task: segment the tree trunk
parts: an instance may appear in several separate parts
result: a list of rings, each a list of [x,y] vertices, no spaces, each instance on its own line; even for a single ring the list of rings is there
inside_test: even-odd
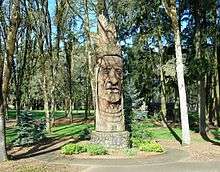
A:
[[[199,125],[199,130],[201,135],[206,135],[206,95],[205,82],[205,78],[201,78],[203,79],[200,79],[199,84],[199,118],[200,116]]]
[[[166,127],[166,117],[167,113],[166,104],[166,100],[165,85],[164,77],[163,68],[163,46],[161,42],[161,33],[159,30],[158,37],[159,50],[160,58],[160,74],[161,90],[161,110],[162,122],[161,120],[163,127]]]
[[[186,93],[184,77],[184,68],[182,60],[182,51],[181,47],[180,38],[179,28],[178,26],[175,30],[174,35],[175,33],[175,42],[176,60],[176,66],[178,85],[180,101],[181,122],[182,130],[182,144],[190,145],[190,135],[189,128],[188,113],[187,104]]]
[[[205,80],[205,76],[203,76],[201,75],[199,79],[198,86],[199,93],[198,94],[198,107],[199,119],[199,130],[201,135],[206,135],[206,95]],[[201,53],[201,48],[202,34],[201,15],[202,11],[201,10],[201,1],[199,2],[197,2],[194,7],[195,15],[194,13],[195,19],[196,30],[195,37],[195,50],[196,52],[195,57],[196,59],[200,59],[202,58]]]
[[[51,127],[53,127],[55,120],[55,116],[54,115],[56,108],[55,110],[56,107],[54,93],[53,94],[54,90],[54,85],[51,92],[51,108],[50,113],[51,123]]]
[[[86,38],[86,48],[87,62],[89,70],[90,86],[91,84],[92,93],[92,97],[93,105],[94,109],[96,107],[95,103],[96,97],[96,84],[94,71],[95,61],[94,56],[92,56],[92,46],[90,33],[89,16],[88,4],[88,0],[84,0],[84,8],[85,12],[84,17],[84,30]]]
[[[216,67],[217,65],[216,72],[216,77],[215,82],[216,80],[215,95],[215,112],[216,124],[219,128],[220,126],[220,39],[219,41],[220,37],[220,0],[217,0],[216,9],[216,40],[215,53],[216,59],[215,57],[216,63]]]
[[[165,8],[166,12],[171,19],[174,33],[175,48],[176,58],[176,68],[177,76],[178,86],[180,101],[181,122],[182,130],[182,144],[185,145],[189,145],[190,143],[190,133],[189,128],[188,113],[187,104],[186,93],[184,77],[184,68],[182,56],[182,52],[180,36],[179,24],[177,19],[176,2],[175,0],[163,0],[163,4]]]
[[[51,131],[51,127],[50,118],[49,105],[49,101],[47,89],[47,80],[45,75],[47,74],[44,74],[43,82],[43,86],[44,90],[43,88],[44,100],[44,109],[46,120],[46,130],[49,134]]]
[[[3,60],[3,56],[1,46],[1,42],[0,44],[0,162],[3,161],[7,160],[6,144],[5,131],[5,120],[4,107],[3,100],[4,102],[2,91],[2,85],[3,69],[4,64]]]
[[[5,131],[5,124],[4,113],[3,100],[1,97],[0,108],[0,161],[4,161],[7,160],[6,144]]]
[[[20,6],[20,2],[19,0],[15,0],[13,1],[10,25],[8,28],[6,44],[6,50],[7,54],[5,62],[1,52],[0,54],[1,57],[0,62],[0,161],[8,160],[7,159],[6,145],[5,130],[5,110],[7,103],[7,99],[9,91],[9,84],[11,77],[12,65],[15,47],[16,36],[19,25],[20,20],[19,17]]]

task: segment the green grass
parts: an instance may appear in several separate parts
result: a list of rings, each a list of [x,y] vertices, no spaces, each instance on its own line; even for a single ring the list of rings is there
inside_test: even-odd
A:
[[[11,143],[15,140],[17,133],[17,129],[15,128],[7,128],[6,131],[6,144],[10,144]]]
[[[214,129],[210,130],[210,133],[213,135],[214,139],[213,140],[217,142],[220,142],[220,129],[218,128],[219,129]]]
[[[52,129],[52,133],[47,135],[49,136],[47,137],[58,137],[60,138],[70,136],[80,136],[84,130],[88,129],[92,129],[94,128],[92,124],[68,124],[70,125],[66,125],[54,127]]]
[[[62,138],[70,136],[76,137],[80,137],[83,134],[84,130],[88,130],[86,129],[92,130],[94,128],[93,125],[89,124],[68,124],[70,125],[66,125],[54,127],[52,128],[52,132],[49,134],[47,134],[47,137],[52,138]],[[12,143],[15,139],[17,135],[17,129],[15,128],[7,128],[6,131],[6,143],[8,144]]]
[[[153,139],[160,139],[171,140],[175,140],[175,138],[168,128],[156,127],[152,127],[154,128],[148,128],[149,133],[150,132]],[[180,137],[181,135],[181,129],[179,128],[175,128],[173,129],[176,134]]]
[[[45,118],[45,114],[43,110],[32,110],[31,112],[34,116],[35,119],[40,119]],[[85,113],[85,110],[73,110],[73,114],[74,118],[83,118]],[[56,111],[54,114],[55,119],[57,119],[65,116],[64,111]],[[16,110],[10,110],[9,109],[8,114],[9,119],[15,119],[16,117]],[[90,111],[92,116],[94,114],[94,110],[93,110]]]

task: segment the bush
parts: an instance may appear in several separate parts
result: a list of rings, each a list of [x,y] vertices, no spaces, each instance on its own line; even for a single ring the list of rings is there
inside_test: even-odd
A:
[[[86,128],[85,128],[81,131],[79,135],[81,141],[82,140],[89,140],[91,137],[90,132],[91,132],[87,126]]]
[[[145,123],[141,122],[133,122],[132,127],[132,134],[131,132],[132,138],[143,140],[150,139],[152,138],[152,134],[147,130],[146,125]]]
[[[86,146],[87,152],[91,155],[103,155],[107,154],[107,151],[103,146],[99,145],[95,145],[89,144]]]
[[[80,153],[87,152],[91,155],[103,155],[107,154],[107,150],[102,146],[100,145],[84,144],[68,144],[64,146],[61,149],[61,153],[65,154],[66,155],[78,154]]]
[[[61,148],[61,153],[65,154],[66,155],[78,154],[81,153],[86,152],[86,150],[84,146],[79,144],[68,144],[64,146]]]
[[[141,151],[150,152],[164,152],[164,150],[160,144],[154,141],[144,141],[140,143],[139,143],[138,147]]]
[[[17,136],[14,145],[19,146],[31,145],[32,144],[40,141],[46,137],[45,134],[45,121],[37,121],[33,119],[33,115],[29,112],[22,112],[19,117],[19,123],[17,127]]]
[[[132,147],[137,147],[141,144],[143,140],[141,139],[135,138],[131,138]]]

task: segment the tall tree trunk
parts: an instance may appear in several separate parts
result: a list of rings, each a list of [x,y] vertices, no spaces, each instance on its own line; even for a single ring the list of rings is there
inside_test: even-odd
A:
[[[199,89],[198,95],[199,119],[199,130],[201,135],[205,136],[206,134],[206,95],[205,80],[205,76],[203,76],[201,75],[198,82],[198,91]],[[196,55],[195,53],[195,58],[200,59],[202,58],[201,52],[202,32],[201,14],[202,12],[201,7],[202,9],[202,3],[200,0],[199,2],[195,2],[194,8],[195,13],[194,13],[196,29],[195,38],[195,49]]]
[[[67,80],[68,92],[68,114],[67,114],[69,118],[70,120],[71,118],[71,123],[73,119],[72,114],[72,101],[73,103],[72,99],[73,95],[72,90],[72,71],[71,73],[72,65],[72,59],[71,55],[73,47],[73,45],[72,41],[68,41],[64,43],[66,56],[66,63],[67,77],[68,75]]]
[[[167,113],[166,104],[166,100],[165,85],[164,77],[163,66],[163,46],[161,42],[162,41],[161,38],[161,33],[159,30],[158,37],[159,50],[160,58],[160,74],[161,90],[161,107],[162,123],[163,127],[166,127],[166,117]]]
[[[43,86],[44,102],[44,110],[46,118],[46,130],[49,134],[51,131],[51,124],[50,119],[49,104],[48,92],[47,89],[48,89],[47,82],[46,74],[44,72],[43,81]]]
[[[0,162],[3,161],[7,160],[6,144],[5,131],[5,123],[4,110],[3,97],[2,90],[3,68],[4,65],[3,58],[4,60],[3,55],[1,44],[1,41],[0,43]]]
[[[182,50],[181,46],[180,33],[178,20],[176,8],[176,1],[174,0],[163,0],[163,2],[166,12],[171,19],[174,33],[175,48],[176,58],[176,68],[178,85],[180,101],[181,122],[182,130],[182,144],[185,145],[189,145],[190,143],[190,133],[189,128],[188,113],[187,104],[186,93],[184,77],[184,68],[182,56]]]
[[[5,133],[5,111],[7,103],[7,99],[9,91],[9,84],[11,77],[12,69],[12,65],[15,48],[15,44],[17,32],[19,25],[20,20],[19,16],[20,8],[20,1],[18,0],[14,0],[12,6],[12,12],[10,24],[7,31],[6,50],[7,54],[6,59],[6,61],[3,60],[3,55],[0,64],[0,91],[0,161],[6,160],[7,158],[6,146]]]
[[[215,112],[216,124],[219,128],[220,126],[220,0],[217,0],[216,9],[216,44],[215,48],[216,64],[217,67],[216,72],[216,77],[215,82],[216,80],[215,95]]]
[[[30,35],[29,33],[30,27],[27,27],[26,32],[25,45],[24,50],[23,59],[21,63],[22,63],[20,68],[16,70],[16,68],[15,64],[13,64],[14,70],[16,91],[16,118],[17,124],[19,123],[19,119],[21,108],[21,102],[22,92],[21,87],[23,84],[24,75],[26,67],[27,60],[27,56],[29,56],[30,48],[31,50],[30,43]]]
[[[4,110],[3,102],[3,98],[1,94],[0,101],[0,161],[4,161],[7,160],[6,144],[5,128]]]
[[[92,56],[92,46],[90,32],[89,15],[88,4],[88,0],[84,0],[84,12],[85,10],[84,19],[84,30],[86,38],[86,48],[87,62],[89,70],[89,74],[90,82],[92,90],[93,106],[95,108],[96,90],[95,76],[94,72],[95,62],[94,56]]]

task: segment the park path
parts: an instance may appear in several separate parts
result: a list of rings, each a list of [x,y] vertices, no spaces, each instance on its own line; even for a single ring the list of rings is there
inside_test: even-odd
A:
[[[192,143],[190,147],[182,147],[174,141],[159,141],[165,147],[167,151],[163,154],[150,156],[145,158],[112,159],[93,159],[95,158],[87,159],[78,159],[71,156],[62,156],[59,149],[65,144],[69,142],[77,141],[77,139],[66,138],[63,140],[56,140],[52,142],[48,141],[48,144],[44,144],[36,146],[31,149],[25,153],[17,152],[12,155],[17,155],[18,159],[25,160],[30,158],[30,161],[34,162],[38,162],[43,164],[50,169],[46,172],[51,172],[50,168],[52,165],[53,169],[52,172],[137,172],[175,172],[220,172],[220,147],[209,143],[199,142]]]
[[[213,161],[205,162],[191,161],[190,157],[188,152],[183,150],[174,149],[170,148],[172,149],[167,149],[167,152],[161,155],[156,155],[151,157],[140,159],[130,158],[132,159],[101,159],[103,160],[95,159],[76,159],[69,157],[68,158],[60,157],[58,152],[52,152],[35,157],[37,159],[42,161],[46,161],[47,163],[62,164],[68,164],[74,167],[81,167],[79,171],[82,172],[220,172],[220,161]]]
[[[138,166],[116,166],[118,167],[112,166],[94,166],[84,170],[83,172],[220,172],[220,162],[216,161],[218,162],[180,162],[170,163],[154,164],[150,164]]]

